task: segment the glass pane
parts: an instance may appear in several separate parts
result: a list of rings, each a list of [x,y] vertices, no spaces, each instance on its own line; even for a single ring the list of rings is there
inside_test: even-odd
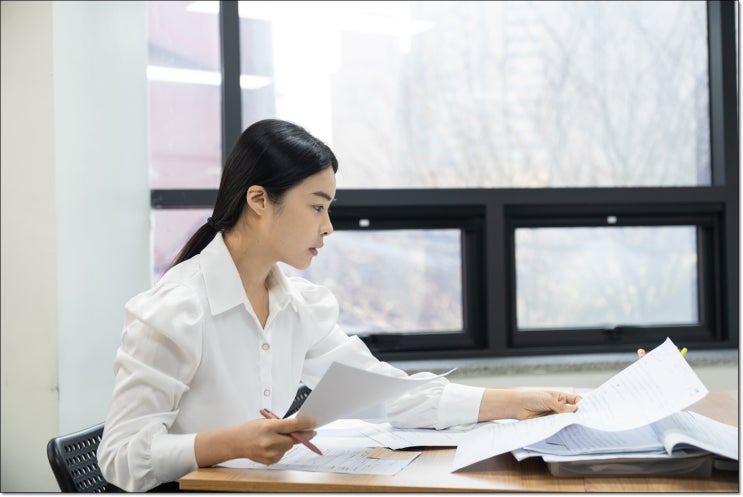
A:
[[[327,239],[324,247],[308,269],[302,272],[285,265],[281,266],[288,274],[301,276],[315,283],[327,286],[336,296],[340,305],[340,324],[347,333],[461,332],[463,328],[461,257],[461,234],[459,230],[395,230],[391,231],[336,231]]]
[[[175,258],[188,240],[198,228],[202,226],[211,214],[211,209],[194,209],[172,210],[154,209],[151,211],[153,230],[153,269],[152,273],[153,282],[157,281],[171,266]]]
[[[192,2],[183,1],[145,2],[148,30],[148,119],[150,187],[154,189],[195,188],[218,188],[221,171],[221,83],[218,16],[190,10]]]
[[[661,227],[539,228],[520,228],[516,230],[517,329],[583,327],[612,328],[617,325],[649,325],[698,324],[696,227],[692,226],[665,226]]]
[[[681,1],[637,2],[404,1],[324,2],[240,1],[244,125],[269,116],[295,121],[333,146],[341,164],[338,176],[338,188],[638,186],[708,185],[710,181],[709,119],[706,3]]]

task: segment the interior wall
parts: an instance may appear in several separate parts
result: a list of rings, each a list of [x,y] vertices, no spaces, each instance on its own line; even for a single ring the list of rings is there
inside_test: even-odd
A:
[[[0,40],[1,95],[0,154],[1,282],[0,297],[2,304],[0,319],[2,393],[0,422],[1,464],[0,484],[2,492],[55,490],[57,486],[46,462],[45,443],[58,429],[57,369],[56,248],[55,179],[53,149],[52,7],[50,2],[4,2],[0,2]]]
[[[48,439],[100,422],[105,417],[113,384],[112,360],[120,338],[124,302],[149,286],[149,196],[147,171],[146,66],[146,34],[143,2],[2,2],[2,279],[2,492],[40,492],[59,491],[44,453]]]
[[[144,2],[84,2],[54,2],[54,111],[58,249],[57,254],[59,334],[60,433],[66,433],[101,422],[105,417],[113,385],[112,363],[119,342],[125,301],[149,286],[149,191],[147,158],[146,37]]]

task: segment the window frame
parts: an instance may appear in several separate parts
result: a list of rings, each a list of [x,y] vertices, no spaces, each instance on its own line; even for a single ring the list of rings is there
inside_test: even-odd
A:
[[[460,353],[481,350],[486,346],[484,333],[485,285],[480,269],[485,262],[483,246],[485,215],[481,206],[452,204],[423,206],[417,205],[384,205],[370,204],[357,206],[341,205],[337,199],[332,210],[332,221],[335,230],[349,230],[353,231],[411,229],[417,230],[436,229],[457,229],[461,232],[462,280],[462,315],[463,329],[451,332],[379,333],[359,333],[358,335],[375,355],[385,355],[394,354],[396,358],[415,359],[422,354],[433,354],[437,357],[454,350]]]
[[[707,6],[709,69],[711,185],[695,187],[625,187],[449,189],[340,189],[332,212],[336,229],[358,229],[358,218],[385,219],[392,230],[396,226],[425,229],[439,216],[445,219],[446,213],[482,212],[481,247],[463,246],[463,259],[472,251],[469,262],[463,261],[463,303],[466,343],[442,336],[369,335],[363,338],[381,360],[498,357],[576,353],[613,352],[621,348],[648,346],[664,335],[695,349],[737,348],[739,343],[739,168],[737,66],[735,2],[709,0]],[[636,226],[652,226],[660,220],[710,220],[709,244],[702,244],[698,256],[705,269],[699,279],[701,328],[690,334],[681,327],[639,327],[595,334],[593,340],[577,339],[578,330],[560,330],[562,339],[556,340],[543,332],[528,339],[518,335],[515,328],[515,302],[514,229],[524,222],[548,222],[565,226],[596,218],[596,211],[631,217]],[[220,5],[222,69],[223,158],[241,134],[240,45],[238,2],[221,0]],[[216,198],[216,190],[171,189],[152,189],[151,208],[157,209],[210,208]],[[453,215],[453,226],[463,219]],[[472,262],[481,259],[480,270]]]
[[[692,205],[686,203],[653,205],[634,202],[630,204],[597,204],[590,206],[555,205],[543,206],[519,206],[507,209],[507,243],[509,274],[508,290],[512,293],[507,297],[510,345],[519,348],[560,348],[567,352],[580,347],[603,343],[608,345],[628,343],[660,343],[668,336],[674,337],[674,341],[687,344],[693,343],[716,342],[727,338],[721,323],[720,307],[715,304],[719,301],[721,280],[720,265],[716,263],[721,253],[720,237],[721,233],[722,213],[719,204],[702,202]],[[650,326],[620,325],[610,329],[585,327],[560,329],[558,337],[553,328],[518,330],[516,307],[516,261],[515,230],[519,228],[562,227],[608,227],[696,226],[697,235],[697,308],[699,312],[698,324],[690,325],[656,325]],[[608,224],[606,220],[610,216],[616,217],[616,223]]]

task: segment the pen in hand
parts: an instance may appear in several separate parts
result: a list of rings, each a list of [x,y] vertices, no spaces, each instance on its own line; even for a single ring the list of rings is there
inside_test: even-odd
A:
[[[289,433],[289,435],[307,447],[314,452],[319,455],[323,455],[321,451],[313,444],[308,440],[296,432]],[[279,419],[278,416],[268,409],[264,408],[260,410],[260,414],[267,419]]]

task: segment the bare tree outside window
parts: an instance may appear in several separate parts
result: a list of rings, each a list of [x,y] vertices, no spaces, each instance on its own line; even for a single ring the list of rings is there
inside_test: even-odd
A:
[[[690,1],[594,2],[450,1],[380,2],[240,1],[243,125],[272,116],[297,122],[328,143],[340,158],[339,189],[702,186],[711,184],[706,3]],[[577,238],[573,229],[518,236],[519,327],[635,321],[644,323],[696,321],[696,310],[682,310],[694,297],[697,281],[690,265],[697,251],[687,229],[655,228],[633,237],[651,240],[642,250],[673,254],[657,267],[621,242],[592,243],[601,231],[589,229]],[[415,233],[335,233],[313,265],[312,280],[331,287],[342,302],[342,320],[352,330],[378,332],[462,329],[461,255],[458,235],[420,229]],[[219,164],[218,93],[217,2],[151,2],[150,11],[151,153],[153,188],[193,188],[217,186]],[[155,224],[155,277],[167,266],[166,259],[209,214],[205,211],[183,211],[167,232],[164,213]],[[539,262],[549,259],[560,268],[570,265],[587,276],[575,285],[583,291],[606,294],[607,305],[594,310],[568,304],[554,272]],[[628,271],[601,272],[599,261],[610,258],[617,268],[637,268],[638,257],[657,273],[641,275],[627,285]],[[180,39],[169,18],[208,34],[210,42],[195,48],[190,36]],[[405,267],[416,268],[408,280],[420,292],[396,284]],[[666,275],[664,288],[645,284]],[[438,314],[421,310],[427,305],[437,308]],[[678,312],[665,312],[669,301]]]

